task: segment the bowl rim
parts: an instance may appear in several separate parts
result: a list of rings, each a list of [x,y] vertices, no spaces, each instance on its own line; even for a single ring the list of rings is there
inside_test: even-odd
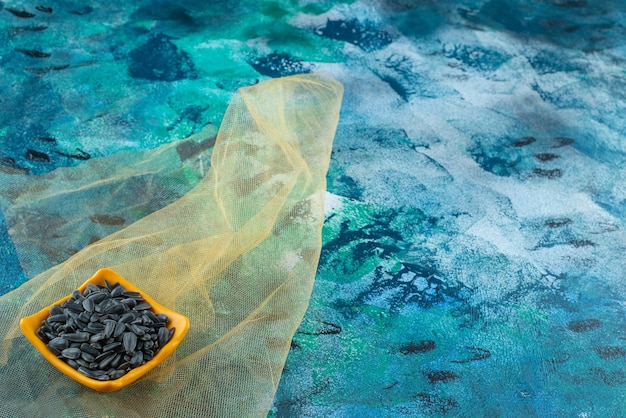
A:
[[[105,279],[111,283],[119,282],[128,291],[139,292],[144,299],[150,304],[154,313],[168,315],[168,328],[176,328],[170,340],[156,354],[153,358],[142,365],[131,370],[119,379],[104,381],[93,379],[77,371],[64,361],[58,358],[36,334],[37,329],[41,326],[41,322],[49,316],[49,311],[52,306],[60,304],[72,297],[72,293],[67,296],[31,315],[20,319],[20,329],[25,336],[43,357],[62,373],[76,381],[94,390],[101,392],[112,392],[123,388],[134,382],[157,366],[166,358],[173,353],[185,336],[189,327],[189,320],[186,316],[169,309],[160,304],[139,288],[126,280],[111,268],[101,268],[90,278],[77,288],[82,293],[89,283],[105,285]]]

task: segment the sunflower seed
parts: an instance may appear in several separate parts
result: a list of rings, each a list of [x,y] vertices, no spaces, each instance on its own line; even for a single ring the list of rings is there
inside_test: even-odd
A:
[[[83,300],[82,304],[84,309],[89,312],[93,312],[95,307],[94,301],[90,298],[87,298]]]
[[[66,358],[76,360],[74,359],[78,359],[81,355],[81,350],[78,348],[68,348],[61,351],[61,355]]]
[[[111,355],[110,355],[102,360],[101,362],[100,360],[98,367],[102,368],[100,369],[105,369],[109,367],[116,357],[116,354],[111,352]]]
[[[132,332],[136,334],[137,336],[141,336],[145,334],[147,329],[148,328],[139,325],[133,324],[132,323],[130,327],[132,331]]]
[[[70,341],[79,342],[85,342],[89,340],[91,336],[89,333],[85,332],[77,332],[73,333],[68,333],[62,336],[66,339]]]
[[[103,310],[107,314],[123,314],[126,309],[125,305],[120,303],[113,303]]]
[[[89,340],[92,343],[96,343],[103,340],[107,338],[105,334],[103,333],[98,333],[93,335],[92,335]]]
[[[156,322],[160,322],[156,315],[151,312],[153,311],[144,311],[146,312],[142,315],[142,319],[144,316],[148,318],[148,320],[147,321],[145,317],[143,320],[144,324],[149,325],[151,325],[155,323]]]
[[[137,303],[135,299],[131,298],[124,298],[126,299],[122,299],[120,302],[124,304],[130,309],[134,308],[135,307]]]
[[[111,292],[111,297],[115,297],[113,298],[120,296],[126,292],[126,290],[123,286],[118,284]]]
[[[89,314],[89,312],[81,312],[83,313],[79,314],[77,319],[85,323],[86,324],[90,322],[95,322],[90,320],[92,315]]]
[[[48,346],[48,348],[56,357],[61,356],[61,351],[57,349],[52,346]]]
[[[165,314],[157,314],[156,316],[159,321],[154,321],[157,322],[167,323],[168,319],[168,316]]]
[[[126,352],[131,354],[135,352],[135,349],[137,345],[137,336],[132,332],[125,332],[123,335],[123,343],[124,349]]]
[[[133,368],[137,367],[142,364],[143,360],[143,352],[139,351],[137,351],[132,357],[130,360],[130,366]]]
[[[92,283],[89,283],[86,287],[84,291],[84,294],[90,294],[93,292],[97,292],[100,290],[98,286]]]
[[[95,357],[91,354],[87,352],[83,351],[82,352],[81,357],[86,361],[89,363],[92,363],[95,359]]]
[[[90,322],[86,325],[85,329],[88,330],[100,331],[104,331],[105,327],[106,326],[101,323],[97,322]]]
[[[103,370],[99,369],[95,370],[91,370],[87,368],[80,366],[77,370],[81,373],[89,377],[94,378],[94,379],[106,374],[107,373]]]
[[[121,335],[126,329],[126,324],[121,322],[118,322],[116,325],[113,335],[115,337],[117,337]]]
[[[67,362],[68,365],[73,368],[76,369],[79,367],[79,364],[74,361],[75,360],[68,359]]]
[[[51,340],[46,333],[46,331],[42,328],[38,328],[36,332],[36,334],[40,339],[46,343]]]
[[[121,346],[122,344],[121,342],[117,341],[112,343],[111,343],[104,346],[103,348],[103,352],[105,352],[105,353],[113,350],[116,348]]]
[[[100,353],[96,348],[91,345],[87,343],[82,343],[80,346],[81,351],[88,353],[95,357],[96,355],[97,357]]]
[[[105,325],[104,332],[104,336],[105,334],[106,338],[110,338],[113,333],[115,329],[117,324],[114,320],[109,319],[104,321]]]
[[[47,320],[49,322],[65,322],[68,320],[68,316],[64,314],[57,314],[53,315],[50,315]]]
[[[121,378],[121,377],[125,375],[127,373],[123,370],[119,370],[119,369],[109,374],[109,375],[112,380]]]
[[[142,310],[146,310],[151,308],[151,306],[149,303],[143,302],[144,303],[137,304],[134,309],[138,311]]]
[[[158,329],[158,339],[159,347],[163,347],[167,342],[168,331],[167,328],[163,327]]]
[[[55,306],[52,306],[49,312],[50,312],[50,315],[54,315],[61,314],[63,313],[63,309],[59,306],[57,305],[53,305]]]
[[[69,310],[76,313],[80,313],[83,312],[83,309],[82,305],[77,304],[72,302],[73,303],[67,303],[65,307]]]
[[[121,354],[119,354],[119,353],[115,355],[110,365],[113,367],[118,367],[121,362],[123,358]]]
[[[54,347],[58,350],[63,350],[69,347],[69,343],[65,338],[61,337],[57,337],[53,339],[48,343],[49,348],[50,347]]]
[[[72,327],[80,329],[80,328],[84,328],[87,324],[89,322],[84,322],[79,318],[72,318],[73,320],[73,324],[71,324]],[[70,325],[69,323],[68,325]]]
[[[96,293],[92,293],[94,294],[89,295],[88,299],[92,300],[93,304],[95,305],[100,303],[105,300],[108,296],[106,292],[99,291]]]
[[[119,322],[126,323],[127,323],[135,319],[136,314],[132,312],[127,312],[129,313],[126,313],[120,317]]]

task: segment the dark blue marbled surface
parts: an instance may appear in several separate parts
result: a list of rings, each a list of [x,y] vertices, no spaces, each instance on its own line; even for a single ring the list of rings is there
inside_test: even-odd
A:
[[[626,208],[625,159],[626,6],[623,2],[572,0],[526,1],[374,1],[172,2],[144,0],[133,2],[0,2],[0,170],[17,182],[122,151],[151,149],[219,124],[231,94],[239,87],[273,77],[323,69],[344,83],[346,93],[329,172],[324,245],[310,308],[294,340],[270,416],[283,417],[322,416],[475,416],[608,417],[626,416],[626,286],[624,261]],[[47,258],[38,259],[46,244],[13,242],[20,209],[6,187],[0,201],[5,217],[0,220],[0,292],[6,292],[86,245],[85,241]],[[117,225],[109,225],[100,232],[112,232]]]

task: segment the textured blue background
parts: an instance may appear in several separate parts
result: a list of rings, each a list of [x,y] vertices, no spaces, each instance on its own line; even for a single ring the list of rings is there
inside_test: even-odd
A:
[[[234,90],[266,78],[318,70],[328,71],[345,84],[346,93],[328,176],[327,214],[322,255],[310,308],[295,338],[270,416],[490,416],[593,417],[626,416],[626,281],[624,277],[626,198],[625,142],[626,8],[623,2],[574,0],[516,1],[260,1],[111,1],[103,2],[0,2],[0,170],[17,178],[34,176],[126,150],[150,149],[197,132],[209,124],[218,125]],[[6,221],[0,218],[0,292],[6,292],[28,279],[19,261]]]

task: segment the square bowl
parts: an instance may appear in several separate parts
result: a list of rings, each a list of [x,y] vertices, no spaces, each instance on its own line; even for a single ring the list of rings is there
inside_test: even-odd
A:
[[[151,360],[147,360],[144,364],[132,369],[120,378],[102,381],[86,376],[72,367],[65,361],[59,358],[50,350],[46,344],[36,333],[43,321],[49,317],[51,308],[55,305],[59,305],[73,296],[71,294],[34,314],[20,319],[20,327],[23,333],[36,349],[55,367],[64,374],[78,382],[92,389],[102,392],[110,392],[118,390],[134,382],[158,365],[176,349],[186,335],[189,325],[189,321],[187,317],[164,307],[152,299],[144,292],[127,281],[110,268],[102,268],[77,289],[82,293],[89,284],[106,286],[105,280],[112,284],[117,282],[129,292],[138,292],[145,301],[151,305],[151,310],[155,315],[164,314],[168,316],[167,329],[176,328],[168,342],[164,344]]]

